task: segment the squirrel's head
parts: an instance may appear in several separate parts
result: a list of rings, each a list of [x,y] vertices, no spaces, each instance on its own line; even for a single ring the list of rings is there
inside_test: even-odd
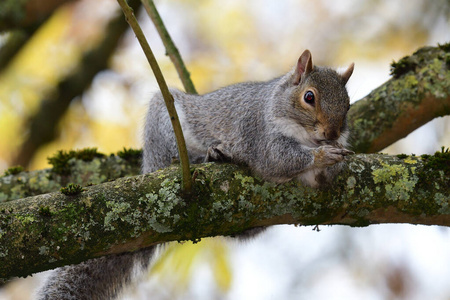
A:
[[[306,129],[314,143],[319,144],[328,144],[333,143],[341,137],[341,134],[347,131],[346,116],[350,106],[349,97],[345,86],[347,82],[352,74],[354,67],[353,62],[342,75],[329,68],[313,66],[311,54],[309,50],[305,50],[298,60],[297,65],[293,74],[291,84],[295,85],[295,91],[293,101],[301,115],[299,121]]]

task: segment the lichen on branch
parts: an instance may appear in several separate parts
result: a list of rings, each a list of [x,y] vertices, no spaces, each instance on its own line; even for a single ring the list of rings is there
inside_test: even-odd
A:
[[[423,47],[410,56],[402,58],[398,63],[393,63],[392,72],[394,77],[362,99],[354,103],[351,107],[348,114],[350,131],[350,143],[355,151],[361,153],[371,153],[380,151],[402,138],[421,126],[435,118],[450,114],[450,51],[448,46],[443,45],[436,47]]]
[[[312,189],[295,182],[291,182],[279,185],[263,181],[249,173],[248,169],[229,164],[209,163],[195,166],[196,173],[194,193],[188,198],[183,197],[179,167],[175,166],[149,174],[123,178],[101,184],[85,187],[77,194],[66,195],[56,192],[8,202],[0,203],[0,278],[23,276],[62,265],[76,263],[99,256],[135,250],[166,241],[197,240],[204,237],[222,235],[235,235],[249,228],[281,224],[341,224],[353,226],[363,226],[382,223],[402,223],[450,226],[450,175],[448,169],[450,154],[447,150],[434,155],[421,157],[412,156],[402,157],[377,154],[361,154],[348,157],[345,168],[331,186],[323,189]]]

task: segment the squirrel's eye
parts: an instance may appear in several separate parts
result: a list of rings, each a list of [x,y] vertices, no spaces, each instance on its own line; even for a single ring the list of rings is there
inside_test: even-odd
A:
[[[304,95],[304,101],[309,104],[312,105],[314,105],[315,99],[314,93],[311,91],[307,91]]]

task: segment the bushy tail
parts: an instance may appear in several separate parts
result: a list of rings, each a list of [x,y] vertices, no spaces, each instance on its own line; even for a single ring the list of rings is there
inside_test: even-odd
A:
[[[38,300],[107,300],[114,299],[119,296],[125,286],[132,281],[137,274],[137,270],[141,271],[147,269],[155,250],[156,245],[136,252],[98,258],[87,261],[77,265],[67,266],[55,270],[38,293]]]

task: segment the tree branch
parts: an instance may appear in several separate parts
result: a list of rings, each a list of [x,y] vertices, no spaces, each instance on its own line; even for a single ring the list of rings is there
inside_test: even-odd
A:
[[[128,27],[126,23],[121,16],[116,16],[110,20],[105,29],[104,37],[99,41],[97,45],[84,53],[77,68],[75,69],[58,83],[55,90],[46,99],[42,100],[38,112],[23,126],[30,129],[28,135],[18,151],[13,163],[27,166],[38,148],[54,139],[57,132],[57,125],[67,111],[72,100],[83,93],[88,86],[90,85],[96,74],[107,68],[109,59],[116,49],[121,37]],[[140,7],[140,0],[133,0],[129,3],[136,9]]]
[[[180,79],[181,80],[186,92],[192,94],[197,94],[197,92],[192,81],[191,82],[190,74],[187,69],[176,46],[175,45],[160,16],[153,1],[154,0],[143,0],[142,2],[147,12],[155,26],[166,49],[166,53],[170,58],[176,69]]]
[[[170,118],[176,139],[179,156],[182,168],[183,180],[183,188],[186,193],[190,193],[192,189],[192,181],[190,172],[189,159],[186,144],[177,112],[175,108],[173,96],[170,93],[164,78],[154,55],[135,17],[132,9],[128,5],[125,0],[117,0],[121,7],[130,26],[133,30],[143,50],[155,76],[166,105]]]
[[[15,56],[26,43],[39,27],[42,23],[38,23],[33,26],[28,27],[24,29],[13,30],[9,32],[7,36],[4,44],[0,48],[0,72],[12,61]]]
[[[362,99],[353,104],[350,109],[348,116],[351,135],[350,143],[356,152],[369,153],[380,151],[436,117],[450,115],[450,44],[437,47],[423,47],[410,56],[405,57],[398,62],[393,64],[393,71],[394,77]]]
[[[332,187],[320,190],[305,187],[295,182],[279,185],[266,182],[249,175],[248,170],[234,165],[210,163],[196,166],[196,192],[188,201],[182,197],[179,168],[175,166],[150,174],[125,178],[85,188],[80,194],[67,196],[59,192],[41,195],[0,204],[0,279],[21,276],[67,264],[77,263],[87,259],[103,255],[132,251],[158,243],[176,240],[196,240],[202,237],[237,234],[249,228],[279,224],[341,224],[355,226],[383,223],[402,223],[450,226],[450,168],[450,152],[430,156],[398,158],[394,156],[376,154],[368,155],[356,155],[349,157],[345,168]]]
[[[124,154],[105,156],[99,153],[91,158],[78,159],[73,156],[66,156],[64,163],[64,172],[53,169],[47,169],[8,175],[4,176],[0,176],[0,203],[46,193],[58,191],[61,188],[71,183],[83,186],[102,183],[122,177],[138,175],[141,171],[141,165],[140,150],[133,156]],[[79,152],[86,151],[81,149]]]
[[[63,4],[74,1],[75,0],[5,0],[0,1],[0,32],[8,30],[27,27],[41,22],[51,15],[57,8]]]

